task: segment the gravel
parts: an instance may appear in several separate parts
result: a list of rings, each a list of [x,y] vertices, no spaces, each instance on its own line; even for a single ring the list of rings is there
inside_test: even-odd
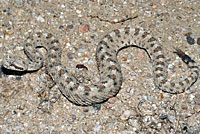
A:
[[[27,73],[21,76],[3,74],[0,67],[0,133],[50,133],[54,134],[73,133],[79,134],[86,133],[120,133],[124,134],[147,133],[191,133],[195,134],[200,133],[200,118],[199,114],[200,108],[200,79],[186,92],[181,94],[175,95],[164,93],[154,86],[152,67],[150,60],[146,53],[139,49],[131,48],[120,52],[118,58],[121,63],[124,80],[121,90],[116,97],[110,99],[105,103],[87,107],[75,106],[62,96],[56,85],[49,91],[46,87],[46,77],[44,69],[31,73]],[[120,0],[72,0],[68,1],[60,0],[2,0],[0,4],[0,65],[3,58],[6,53],[12,53],[25,57],[22,51],[23,42],[28,36],[30,32],[41,30],[48,31],[56,35],[63,47],[62,62],[69,70],[73,75],[82,74],[76,69],[76,65],[83,65],[87,68],[83,74],[85,78],[89,78],[88,83],[94,83],[99,80],[97,66],[96,68],[95,54],[97,42],[107,33],[114,29],[119,28],[123,25],[138,25],[142,27],[158,38],[163,45],[168,59],[169,79],[175,80],[188,75],[187,68],[174,52],[173,47],[178,47],[186,53],[200,65],[200,51],[199,47],[200,43],[200,28],[199,0],[190,1],[186,0],[175,1],[171,0],[166,1],[162,0],[149,1],[143,0],[134,0],[130,1]],[[120,23],[111,23],[137,15],[137,18]],[[49,98],[59,98],[52,102],[49,107],[47,100],[49,92]],[[99,17],[91,17],[90,15]]]

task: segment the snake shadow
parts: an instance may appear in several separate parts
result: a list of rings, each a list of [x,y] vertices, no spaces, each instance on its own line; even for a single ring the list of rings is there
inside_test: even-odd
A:
[[[21,76],[26,74],[29,73],[37,72],[39,70],[33,71],[19,71],[11,70],[6,68],[1,65],[0,68],[0,75],[1,77],[2,73],[6,75],[12,75]]]

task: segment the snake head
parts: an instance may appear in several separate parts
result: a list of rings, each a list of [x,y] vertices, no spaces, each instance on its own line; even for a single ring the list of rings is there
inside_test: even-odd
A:
[[[2,66],[7,69],[9,70],[20,71],[26,71],[27,69],[27,63],[26,65],[27,61],[22,58],[18,56],[12,55],[6,55],[3,59]]]

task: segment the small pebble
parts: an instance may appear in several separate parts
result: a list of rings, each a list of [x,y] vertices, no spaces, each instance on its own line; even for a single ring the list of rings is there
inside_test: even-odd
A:
[[[193,45],[195,42],[194,38],[190,37],[192,36],[187,36],[186,38],[188,43],[191,45]]]
[[[62,25],[58,27],[60,28],[58,29],[64,30],[64,26]]]
[[[85,65],[81,64],[77,64],[76,67],[78,69],[84,69],[88,70],[88,69]]]
[[[76,13],[80,14],[82,12],[80,10],[76,10]]]
[[[119,117],[120,115],[120,113],[118,112],[116,112],[114,113],[115,117]]]
[[[75,120],[76,120],[77,116],[76,118],[76,115],[72,114],[72,119]]]
[[[67,25],[67,29],[66,27],[67,30],[73,29],[74,26],[72,25]]]
[[[195,107],[194,105],[194,109],[196,112],[200,112],[200,105],[196,105]]]
[[[93,108],[97,110],[101,110],[101,104],[96,104],[92,105]]]
[[[37,18],[36,16],[37,21],[41,22],[45,22],[45,20],[42,16],[38,16]]]
[[[188,129],[186,125],[185,127],[184,125],[183,130],[187,130]]]
[[[126,57],[122,57],[122,61],[127,61],[129,59]]]
[[[169,35],[168,40],[172,40],[172,37],[170,36]]]
[[[14,110],[15,111],[12,111],[13,116],[14,115],[18,113]]]
[[[197,44],[200,45],[200,36],[197,40]]]
[[[121,117],[122,120],[126,120],[129,119],[130,115],[131,115],[131,111],[127,110],[121,115],[120,119]]]
[[[81,25],[79,28],[79,31],[80,33],[84,33],[89,31],[89,25],[87,24],[83,24],[85,25]]]
[[[168,115],[161,115],[159,118],[163,120],[168,118]]]
[[[70,52],[69,53],[68,51],[67,56],[71,61],[74,57],[74,54]]]
[[[16,80],[21,80],[21,77],[16,77]]]

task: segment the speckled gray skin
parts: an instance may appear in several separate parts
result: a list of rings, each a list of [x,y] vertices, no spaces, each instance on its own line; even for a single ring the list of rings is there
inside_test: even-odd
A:
[[[86,86],[81,83],[74,77],[68,71],[66,67],[62,66],[61,61],[61,55],[62,51],[61,46],[59,42],[52,34],[44,33],[36,33],[29,37],[25,42],[24,51],[28,58],[27,60],[15,56],[9,55],[6,56],[3,61],[3,67],[11,70],[24,71],[31,71],[40,69],[44,63],[44,59],[38,50],[38,47],[44,47],[47,51],[46,68],[50,76],[63,95],[70,101],[75,104],[80,105],[85,105],[85,106],[103,102],[112,97],[116,95],[119,91],[121,87],[122,83],[122,75],[121,68],[117,59],[117,55],[120,50],[124,48],[131,47],[137,47],[145,48],[148,52],[153,60],[153,64],[154,80],[155,85],[163,91],[166,92],[175,94],[184,92],[186,89],[190,88],[191,85],[195,83],[198,78],[199,73],[199,69],[195,62],[188,59],[184,59],[184,53],[177,49],[177,53],[184,61],[187,64],[190,71],[190,75],[186,77],[183,81],[181,79],[179,82],[173,83],[167,80],[167,66],[165,56],[162,47],[159,43],[157,39],[153,37],[141,28],[131,27],[125,27],[120,29],[114,30],[110,33],[104,36],[102,40],[98,44],[96,51],[96,60],[100,75],[100,80],[98,83],[88,86]]]

